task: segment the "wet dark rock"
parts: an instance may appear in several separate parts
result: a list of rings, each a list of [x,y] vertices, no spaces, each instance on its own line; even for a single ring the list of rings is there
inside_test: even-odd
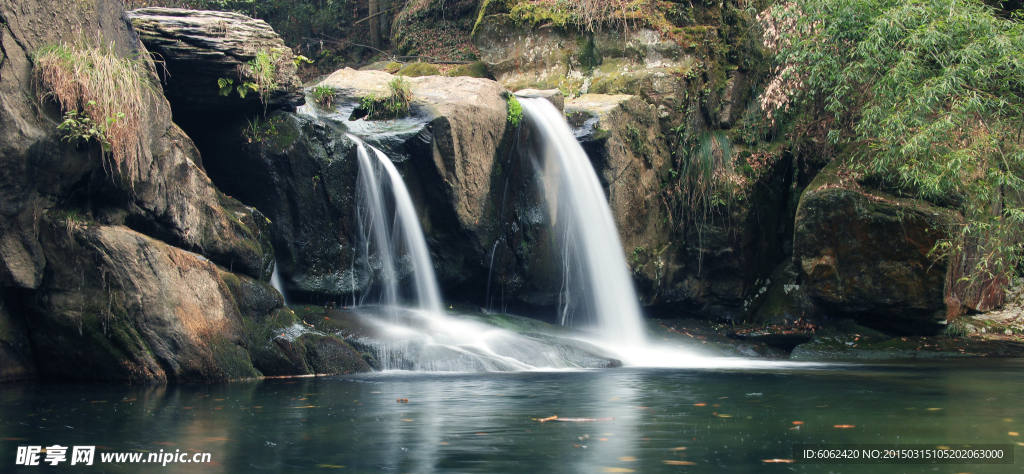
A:
[[[937,241],[945,235],[945,229],[956,221],[956,216],[947,210],[916,201],[896,197],[863,187],[835,163],[821,172],[804,192],[797,212],[793,260],[798,263],[804,285],[814,302],[827,310],[856,317],[865,326],[908,333],[937,333],[946,316],[943,292],[946,276],[946,265],[928,256]]]
[[[7,296],[0,292],[0,382],[5,382],[35,377],[37,374],[35,360],[27,331],[25,327],[24,312],[18,305],[19,299],[13,295]]]

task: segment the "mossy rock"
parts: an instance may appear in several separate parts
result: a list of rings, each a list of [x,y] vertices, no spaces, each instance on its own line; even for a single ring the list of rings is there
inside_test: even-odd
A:
[[[461,76],[479,78],[494,79],[493,75],[490,72],[486,64],[481,61],[477,61],[472,63],[458,66],[450,71],[448,75],[454,77]]]
[[[418,62],[409,64],[399,70],[396,74],[409,77],[415,77],[428,76],[441,75],[440,70],[434,65],[427,63]]]

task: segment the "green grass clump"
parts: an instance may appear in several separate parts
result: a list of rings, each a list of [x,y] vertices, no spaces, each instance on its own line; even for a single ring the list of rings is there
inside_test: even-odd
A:
[[[971,326],[962,320],[960,318],[949,322],[943,332],[944,335],[948,337],[961,339],[967,337],[972,333]]]
[[[398,118],[409,114],[412,96],[410,83],[404,76],[396,76],[388,82],[388,95],[381,97],[374,94],[361,98],[359,107],[367,113],[367,118],[373,120]]]
[[[327,109],[333,106],[335,98],[335,93],[334,89],[326,85],[318,85],[312,88],[312,95],[316,104],[323,108]]]
[[[67,139],[97,140],[102,146],[108,172],[118,172],[131,178],[137,174],[143,155],[142,133],[143,107],[148,101],[147,92],[152,86],[148,72],[148,57],[122,58],[115,52],[113,43],[95,45],[83,39],[75,43],[62,43],[42,48],[33,55],[35,65],[34,78],[37,94],[41,103],[51,99],[59,103],[65,115],[60,129]]]

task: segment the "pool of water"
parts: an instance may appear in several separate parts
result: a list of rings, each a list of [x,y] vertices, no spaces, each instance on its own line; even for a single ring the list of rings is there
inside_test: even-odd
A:
[[[851,364],[759,366],[755,369],[654,369],[628,368],[551,372],[452,374],[394,372],[331,377],[278,379],[210,385],[132,387],[112,385],[25,383],[0,385],[0,463],[2,472],[341,472],[432,473],[556,472],[579,473],[622,472],[901,472],[942,473],[1023,472],[1022,433],[1024,429],[1024,360],[965,360],[862,365]],[[962,443],[1013,444],[1018,462],[1011,465],[827,465],[764,462],[773,459],[792,460],[794,443],[921,443],[935,446]],[[18,445],[98,445],[94,466],[13,466]],[[213,463],[153,465],[99,462],[102,452],[161,452],[208,452]],[[552,416],[589,421],[538,421]]]

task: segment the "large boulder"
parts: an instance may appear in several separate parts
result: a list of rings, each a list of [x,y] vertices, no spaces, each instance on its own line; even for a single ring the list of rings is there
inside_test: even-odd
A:
[[[956,222],[956,213],[918,201],[900,198],[859,185],[850,173],[835,162],[822,171],[803,193],[796,215],[794,243],[794,261],[798,264],[804,287],[815,303],[832,312],[856,317],[861,324],[882,329],[916,333],[937,331],[945,320],[944,286],[946,279],[946,264],[932,258],[930,253],[949,227]]]
[[[292,108],[303,103],[304,98],[292,53],[280,37],[266,22],[235,13],[171,8],[149,7],[128,12],[131,23],[148,49],[163,61],[167,74],[163,75],[166,95],[174,107],[176,115],[191,115],[207,113],[236,113],[268,108]],[[256,93],[247,94],[243,100],[237,92],[237,87],[245,82],[256,82],[255,75],[249,65],[260,54],[266,55],[273,67],[271,80],[272,88],[263,97]],[[219,79],[231,79],[235,90],[223,95],[218,83]]]
[[[44,224],[44,250],[52,259],[38,297],[31,302],[33,316],[28,320],[31,336],[42,371],[49,377],[133,382],[168,381],[208,382],[262,376],[257,367],[268,368],[274,376],[278,359],[292,360],[283,350],[254,350],[250,356],[250,346],[270,343],[276,331],[288,332],[296,321],[277,313],[283,303],[280,295],[265,283],[226,272],[200,255],[173,247],[125,228],[48,218]],[[293,374],[311,373],[298,357],[296,370],[282,372]],[[355,366],[326,371],[332,373],[359,368]]]
[[[337,98],[331,107],[308,105],[297,114],[276,114],[269,120],[275,127],[274,137],[263,137],[245,147],[247,156],[219,157],[205,164],[217,181],[235,196],[263,210],[274,224],[281,274],[287,288],[302,295],[330,295],[337,301],[363,290],[370,281],[369,269],[354,254],[359,238],[355,213],[355,180],[358,170],[352,141],[345,136],[346,132],[360,136],[384,151],[398,166],[419,208],[420,219],[434,256],[434,266],[448,296],[471,299],[484,292],[489,252],[497,219],[493,203],[496,163],[503,155],[509,130],[504,89],[494,81],[479,78],[430,76],[407,78],[411,94],[410,115],[392,120],[366,120],[360,108],[363,97],[387,97],[395,77],[384,72],[343,69],[324,79],[319,85],[334,89]],[[219,150],[231,148],[221,137]]]

